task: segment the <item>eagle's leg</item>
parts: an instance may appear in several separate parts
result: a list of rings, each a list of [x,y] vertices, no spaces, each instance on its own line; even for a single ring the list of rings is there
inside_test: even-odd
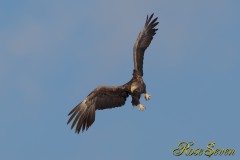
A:
[[[151,95],[147,93],[145,93],[145,97],[146,101],[150,100]]]
[[[145,108],[141,103],[137,106],[139,107],[139,111],[144,111],[145,109]]]
[[[144,111],[145,109],[145,107],[140,103],[140,99],[141,95],[132,95],[132,105],[134,106],[138,106],[138,110],[140,111]]]

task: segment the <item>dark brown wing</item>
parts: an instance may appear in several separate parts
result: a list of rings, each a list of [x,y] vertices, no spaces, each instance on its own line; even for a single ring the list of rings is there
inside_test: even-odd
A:
[[[144,53],[146,49],[150,44],[153,38],[153,37],[158,29],[153,28],[160,22],[157,22],[157,18],[156,18],[151,21],[153,14],[149,17],[148,19],[148,15],[143,29],[139,34],[137,40],[134,45],[133,53],[134,63],[134,69],[139,72],[140,72],[141,76],[143,76],[143,65]]]
[[[67,124],[69,124],[74,118],[74,120],[71,127],[72,129],[76,124],[76,127],[75,132],[78,133],[82,130],[83,131],[88,129],[93,123],[95,119],[95,110],[99,110],[123,106],[128,96],[128,92],[127,92],[121,87],[113,87],[103,86],[101,87],[97,87],[94,91],[89,94],[85,100],[80,103],[74,108],[70,112],[68,115],[71,116],[68,121]]]

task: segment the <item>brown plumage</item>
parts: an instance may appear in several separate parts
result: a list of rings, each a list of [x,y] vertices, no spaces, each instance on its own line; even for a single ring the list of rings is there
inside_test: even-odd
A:
[[[69,115],[70,117],[67,123],[68,124],[73,120],[71,127],[72,128],[76,127],[74,132],[78,133],[82,130],[83,131],[88,129],[92,125],[95,120],[95,111],[123,106],[128,96],[131,95],[132,99],[132,105],[135,106],[139,105],[139,109],[142,110],[144,109],[140,102],[141,94],[145,94],[145,99],[149,101],[150,97],[146,92],[146,86],[142,78],[143,74],[143,65],[144,53],[146,49],[150,44],[153,38],[156,33],[157,29],[154,28],[158,23],[156,18],[152,20],[153,14],[149,17],[149,19],[148,15],[143,29],[139,34],[133,50],[134,65],[133,76],[131,80],[125,84],[121,86],[114,87],[108,86],[99,86],[86,97],[86,99],[81,102],[74,108],[70,111]]]
[[[153,14],[149,17],[149,19],[147,15],[147,18],[143,29],[139,34],[137,40],[135,43],[133,51],[134,61],[134,69],[140,72],[141,76],[143,76],[143,65],[144,53],[146,49],[150,44],[153,38],[153,37],[158,29],[153,28],[160,22],[156,22],[157,20],[157,18],[151,21]]]

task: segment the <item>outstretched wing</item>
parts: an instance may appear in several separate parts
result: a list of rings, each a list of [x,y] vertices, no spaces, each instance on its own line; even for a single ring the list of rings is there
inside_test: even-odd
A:
[[[143,29],[139,34],[138,37],[134,45],[133,53],[134,63],[134,69],[139,72],[140,72],[141,76],[143,76],[143,65],[144,53],[146,49],[150,44],[153,38],[153,37],[158,29],[153,28],[160,22],[157,22],[157,16],[156,18],[152,20],[153,14],[149,17],[148,19],[148,15]]]
[[[86,130],[92,125],[95,120],[95,111],[98,110],[106,109],[123,106],[129,94],[123,88],[119,87],[115,87],[101,86],[103,87],[98,87],[92,92],[88,95],[86,99],[79,103],[76,107],[72,109],[68,115],[71,116],[68,121],[67,124],[68,124],[74,119],[73,124],[72,122],[71,130],[76,125],[75,132],[78,133],[82,130],[82,131]]]

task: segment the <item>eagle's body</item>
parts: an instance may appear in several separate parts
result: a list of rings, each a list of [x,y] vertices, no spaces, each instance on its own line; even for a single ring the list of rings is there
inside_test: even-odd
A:
[[[135,106],[139,105],[139,110],[144,110],[144,106],[140,102],[140,98],[142,94],[145,94],[145,99],[148,100],[150,99],[150,95],[146,91],[146,86],[142,78],[143,74],[143,65],[144,53],[146,49],[150,44],[153,37],[156,33],[157,29],[154,28],[158,23],[156,18],[151,21],[153,14],[149,17],[149,19],[147,15],[147,17],[145,25],[143,29],[140,33],[134,46],[133,52],[134,66],[133,75],[131,80],[125,84],[120,86],[99,86],[86,97],[86,99],[79,103],[76,107],[72,109],[69,115],[71,115],[67,123],[68,125],[73,119],[72,128],[76,125],[75,133],[79,133],[82,129],[82,131],[87,130],[91,126],[95,119],[95,110],[101,110],[106,109],[123,106],[129,94],[132,98],[132,105]]]

